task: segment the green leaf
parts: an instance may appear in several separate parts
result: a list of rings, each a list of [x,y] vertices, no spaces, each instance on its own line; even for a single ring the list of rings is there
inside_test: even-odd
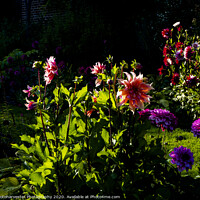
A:
[[[40,160],[45,161],[46,159],[45,155],[43,153],[41,145],[41,142],[37,139],[35,146],[36,147],[35,151],[38,156],[39,156]]]
[[[9,178],[4,178],[0,180],[0,183],[1,187],[5,187],[18,186],[19,184],[18,180],[16,179],[18,178],[12,177],[7,177]]]
[[[21,171],[17,174],[17,177],[24,177],[28,178],[30,175],[30,171],[26,169]]]
[[[102,131],[101,135],[103,139],[106,144],[109,144],[109,132],[105,130],[107,129],[102,129]]]
[[[60,139],[64,139],[65,141],[67,132],[68,125],[68,121],[69,115],[67,115],[66,118],[65,122],[61,127],[59,130],[59,136],[62,138]],[[71,120],[69,128],[69,135],[73,135],[77,132],[76,129],[76,118],[73,118],[71,115]]]
[[[34,185],[42,187],[43,185],[43,184],[47,183],[46,182],[45,178],[40,174],[42,173],[36,172],[35,172],[31,174],[30,177],[31,181],[29,182]]]
[[[125,128],[124,130],[120,131],[118,131],[118,134],[116,135],[116,139],[117,143],[118,141],[126,130]]]
[[[28,135],[22,135],[21,137],[21,141],[24,141],[29,143],[33,145],[35,140],[35,139]]]
[[[63,146],[65,147],[61,150],[62,160],[63,161],[64,160],[66,155],[68,151],[68,147],[67,146]]]
[[[88,91],[88,89],[87,85],[84,87],[76,93],[76,98],[74,102],[74,104],[78,103],[79,101],[83,100],[86,95]]]
[[[99,91],[99,97],[97,99],[97,103],[102,104],[104,104],[104,106],[109,98],[109,92],[107,91]]]
[[[12,144],[12,147],[15,148],[16,148],[23,151],[27,154],[29,154],[29,151],[27,147],[23,144],[19,146],[16,144]]]
[[[50,140],[54,140],[55,141],[56,140],[52,133],[50,132],[46,132],[47,139]]]
[[[77,144],[75,144],[73,150],[74,153],[78,153],[81,149],[81,147],[79,143]]]
[[[64,93],[68,98],[70,94],[70,93],[68,89],[66,87],[65,88],[61,82],[61,92]]]
[[[59,131],[59,135],[62,139],[66,139],[67,129],[68,125],[68,121],[69,115],[66,115],[66,119],[64,124],[60,127]]]
[[[111,72],[113,77],[114,75],[115,77],[116,72],[117,73],[119,69],[120,68],[115,65],[117,64],[115,64],[112,69]]]
[[[76,118],[77,125],[79,126],[77,130],[78,130],[78,132],[84,133],[85,131],[85,126],[86,126],[84,121],[82,119],[78,118]]]

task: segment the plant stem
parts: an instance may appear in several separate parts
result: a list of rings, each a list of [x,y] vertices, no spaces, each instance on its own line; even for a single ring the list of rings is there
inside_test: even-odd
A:
[[[43,100],[43,109],[45,109],[45,103],[46,91],[47,85],[45,83],[45,88]]]
[[[69,113],[68,124],[66,138],[66,142],[68,140],[69,132],[70,123],[71,119],[72,107],[75,96],[76,88],[76,82],[75,84],[74,93],[72,102],[71,103],[70,110],[69,108]]]
[[[42,109],[39,109],[40,113],[41,121],[42,121],[43,129],[44,137],[46,135],[45,128],[42,115],[41,110]],[[38,81],[40,93],[40,103],[41,101],[41,91],[40,78],[40,72],[38,68]],[[41,139],[43,142],[43,134],[41,134]],[[48,149],[49,149],[49,148],[48,147]]]
[[[86,138],[87,150],[88,156],[87,161],[88,159],[88,164],[89,172],[91,172],[90,156],[89,153],[90,149],[89,148],[89,136],[88,134]],[[88,100],[86,100],[86,113],[85,117],[86,115],[85,129],[86,133],[88,133],[88,129],[87,131],[88,127],[87,118],[88,118],[87,114],[88,106]]]
[[[48,142],[47,138],[46,133],[45,127],[42,114],[41,109],[39,109],[40,113],[41,121],[42,121],[43,131],[45,139],[46,144],[50,154],[51,154]]]
[[[40,102],[41,100],[41,91],[40,78],[40,72],[38,68],[38,81],[40,93]]]
[[[111,122],[111,105],[110,92],[110,84],[109,86],[109,124],[110,138],[110,144],[112,147],[112,135]]]

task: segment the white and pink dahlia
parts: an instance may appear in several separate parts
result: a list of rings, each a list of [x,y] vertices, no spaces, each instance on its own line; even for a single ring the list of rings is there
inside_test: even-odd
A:
[[[192,55],[193,55],[194,51],[192,51],[192,47],[191,46],[187,46],[184,50],[184,58],[187,60],[191,59]]]
[[[144,109],[144,103],[150,103],[150,98],[152,98],[148,95],[147,94],[149,91],[153,89],[153,88],[151,85],[144,82],[143,81],[143,75],[141,74],[140,73],[137,77],[136,74],[133,72],[131,72],[131,74],[124,72],[126,75],[128,80],[124,79],[120,79],[119,81],[121,85],[124,85],[124,88],[119,91],[118,90],[117,97],[121,98],[120,99],[120,105],[126,104],[129,100],[129,106],[131,110],[132,111],[134,112],[136,108],[143,109]]]
[[[99,62],[97,62],[95,66],[94,64],[92,69],[91,67],[91,71],[93,71],[90,73],[97,75],[104,72],[105,68],[106,68],[105,65],[104,65]]]
[[[51,82],[53,79],[55,74],[58,75],[58,67],[56,63],[55,58],[52,56],[48,59],[47,60],[45,68],[45,72],[44,77],[46,84],[46,85],[51,83]]]
[[[97,62],[96,65],[93,65],[93,68],[91,68],[92,73],[91,71],[92,74],[96,75],[100,74],[105,72],[104,71],[106,67],[106,66],[102,64],[99,62]],[[100,85],[102,81],[103,80],[101,80],[97,78],[95,82],[96,87],[97,86],[101,86]]]

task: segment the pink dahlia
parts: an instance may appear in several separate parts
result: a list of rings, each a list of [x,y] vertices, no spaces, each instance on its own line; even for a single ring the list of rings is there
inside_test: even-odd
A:
[[[167,29],[163,29],[162,32],[162,36],[167,39],[172,36],[172,33],[170,29],[168,27]]]
[[[97,62],[95,66],[94,64],[92,69],[91,67],[92,72],[90,73],[97,75],[104,72],[105,67],[106,69],[105,65],[104,65],[99,62]]]
[[[121,89],[119,92],[118,90],[117,97],[121,98],[120,105],[126,104],[129,100],[129,105],[130,109],[134,112],[135,108],[145,109],[144,108],[144,103],[150,103],[150,96],[146,94],[154,87],[144,82],[143,81],[143,75],[139,74],[138,76],[133,72],[131,72],[132,76],[129,73],[125,72],[124,72],[126,75],[128,80],[123,79],[119,79],[120,84],[124,86],[124,89]]]
[[[186,83],[188,87],[195,87],[199,81],[199,80],[196,76],[192,75],[189,75],[187,78]]]
[[[192,47],[191,46],[187,46],[184,50],[184,58],[187,60],[191,59],[192,56],[194,52],[192,51]]]
[[[36,108],[37,107],[37,103],[33,101],[29,101],[26,97],[26,102],[29,103],[24,105],[27,107],[27,110],[32,110]]]
[[[52,56],[48,59],[47,60],[45,68],[45,71],[44,78],[46,82],[46,85],[51,83],[51,82],[53,79],[55,74],[58,75],[58,67],[56,63],[55,58]]]
[[[164,61],[165,66],[169,66],[173,64],[173,62],[171,58],[169,57],[165,57],[163,63]]]
[[[106,66],[102,64],[99,62],[97,62],[95,66],[94,64],[92,69],[91,67],[91,71],[93,71],[90,73],[97,75],[103,73],[104,73],[104,71],[106,67]],[[98,86],[100,85],[102,81],[101,80],[97,78],[95,82],[95,85]]]
[[[182,42],[177,42],[175,45],[176,49],[178,50],[182,48],[183,44]]]
[[[30,97],[31,93],[33,88],[28,85],[27,84],[27,89],[29,90],[21,90],[25,93],[28,93],[28,97]]]
[[[163,49],[163,55],[166,56],[171,53],[171,48],[172,50],[171,46],[170,46],[167,44],[166,44]]]
[[[172,84],[174,85],[178,84],[180,79],[180,75],[178,73],[174,73],[171,80]]]

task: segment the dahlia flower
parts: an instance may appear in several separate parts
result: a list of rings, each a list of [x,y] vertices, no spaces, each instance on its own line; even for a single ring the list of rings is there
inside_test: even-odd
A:
[[[133,72],[131,72],[132,76],[129,73],[125,72],[124,72],[126,75],[128,80],[123,79],[119,79],[119,83],[124,86],[124,88],[117,92],[117,97],[121,98],[120,105],[122,105],[128,102],[129,100],[129,106],[132,112],[133,111],[134,113],[135,108],[145,109],[144,108],[144,103],[150,103],[150,98],[152,98],[148,95],[147,94],[153,87],[150,85],[144,82],[143,81],[143,75],[139,74],[138,76]]]
[[[187,77],[186,83],[188,87],[192,87],[196,86],[196,85],[199,81],[199,80],[196,76],[190,75]]]
[[[27,84],[27,89],[29,90],[21,90],[25,93],[28,93],[28,97],[30,97],[31,93],[31,92],[33,88],[28,85]]]
[[[166,128],[169,131],[173,131],[177,126],[177,118],[173,115],[175,114],[170,113],[169,111],[165,109],[166,110],[160,109],[155,109],[151,111],[151,115],[149,116],[149,120],[150,120],[152,124],[156,125],[157,127],[161,127],[163,132]]]
[[[178,61],[180,61],[184,59],[184,54],[182,49],[180,49],[176,52],[175,57]]]
[[[191,46],[187,46],[184,50],[184,58],[187,60],[191,59],[191,58],[193,54],[192,47]]]
[[[45,71],[44,78],[46,82],[46,85],[51,83],[51,82],[53,79],[55,74],[59,75],[58,74],[58,67],[56,63],[55,58],[52,56],[48,59],[47,60],[45,68]]]
[[[91,69],[92,72],[90,73],[97,75],[101,73],[104,73],[104,71],[106,67],[106,66],[102,64],[99,62],[97,62],[96,65],[92,66],[94,67],[92,68]],[[97,78],[95,82],[95,85],[98,86],[100,85],[102,81],[101,80]]]
[[[198,42],[194,42],[192,45],[192,47],[196,50],[199,46]]]
[[[169,66],[173,64],[172,59],[170,57],[166,57],[165,56],[164,61],[165,66]]]
[[[178,73],[174,73],[171,80],[172,84],[175,85],[179,83],[179,81],[180,77]]]
[[[171,53],[171,48],[172,50],[171,46],[170,46],[167,44],[166,44],[163,49],[163,56],[166,56]]]
[[[96,65],[92,66],[95,68],[91,68],[92,72],[90,73],[97,75],[104,72],[105,66],[106,65],[104,65],[99,62],[97,62]]]
[[[183,43],[181,42],[177,42],[175,45],[176,49],[179,50],[182,48]]]
[[[192,165],[194,164],[194,160],[193,153],[189,150],[191,149],[187,149],[186,147],[181,146],[177,148],[174,148],[174,152],[173,150],[169,155],[172,159],[171,162],[172,164],[176,164],[178,169],[178,171],[183,172],[181,171],[186,170],[188,172],[189,169],[192,169]]]
[[[144,109],[146,110],[138,111],[138,112],[140,116],[140,118],[148,119],[148,118],[151,114],[151,110],[149,109]]]
[[[191,131],[194,135],[194,137],[200,138],[200,119],[195,120],[192,124],[191,129]]]
[[[27,110],[32,110],[36,108],[37,107],[37,103],[33,101],[29,101],[26,97],[26,102],[29,103],[24,105],[27,107]]]
[[[168,27],[167,29],[163,29],[162,32],[162,36],[167,39],[172,36],[172,33],[170,29]]]

